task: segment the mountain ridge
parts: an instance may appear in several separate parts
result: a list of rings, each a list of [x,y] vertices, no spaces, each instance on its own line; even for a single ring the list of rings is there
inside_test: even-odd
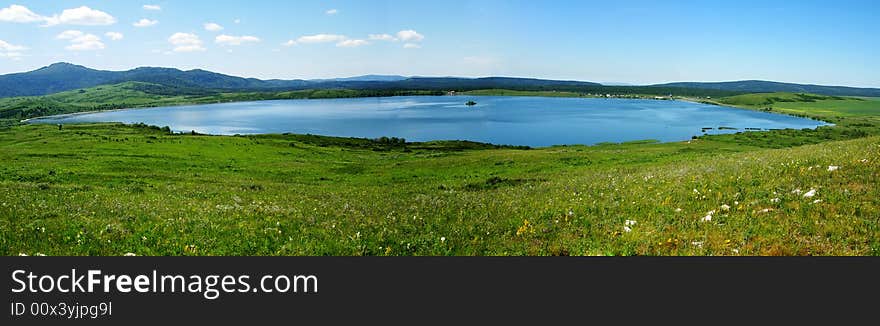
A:
[[[408,90],[445,90],[508,89],[548,90],[591,92],[601,93],[612,92],[633,93],[648,90],[652,92],[667,88],[676,89],[707,90],[736,93],[762,93],[779,92],[810,93],[833,96],[863,96],[880,97],[880,89],[788,83],[758,80],[719,82],[679,82],[641,86],[629,85],[607,85],[585,81],[492,76],[475,78],[384,75],[367,75],[326,79],[269,79],[247,78],[223,74],[201,69],[182,70],[177,68],[144,66],[122,71],[99,70],[65,62],[58,62],[32,71],[0,75],[0,97],[33,96],[47,95],[65,91],[133,81],[150,83],[186,89],[198,89],[228,91],[269,91],[315,89]]]
[[[650,85],[658,87],[675,87],[705,89],[759,93],[787,92],[790,93],[809,93],[832,96],[861,96],[876,97],[880,96],[880,89],[874,88],[866,88],[843,86],[835,86],[811,84],[803,84],[779,82],[760,80],[743,80],[739,81],[709,82],[678,82]]]

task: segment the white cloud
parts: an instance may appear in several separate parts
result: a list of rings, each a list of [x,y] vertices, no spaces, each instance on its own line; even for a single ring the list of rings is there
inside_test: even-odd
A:
[[[240,24],[241,23],[241,19],[234,19],[234,23],[236,24]]]
[[[144,5],[141,7],[145,10],[148,10],[157,11],[161,10],[161,7],[158,5]]]
[[[0,40],[0,52],[14,52],[21,51],[27,49],[26,47],[11,44],[3,40]]]
[[[77,30],[68,30],[61,33],[56,36],[57,39],[69,40],[70,44],[65,49],[73,51],[83,51],[100,50],[106,47],[99,37],[93,34],[87,34]]]
[[[282,45],[288,47],[292,46],[297,45],[297,42],[294,40],[289,40],[281,44]]]
[[[115,41],[120,40],[124,38],[124,36],[122,33],[116,32],[108,32],[104,34],[107,37],[111,40]]]
[[[57,39],[63,39],[68,40],[83,36],[84,34],[83,32],[76,30],[68,30],[61,33],[56,36]]]
[[[21,58],[23,54],[19,52],[0,52],[0,57],[4,58],[8,58],[15,61],[21,60]]]
[[[45,26],[52,26],[64,24],[73,25],[95,26],[102,25],[111,25],[117,22],[116,18],[103,11],[92,9],[86,6],[82,6],[77,8],[63,10],[60,15],[54,15],[51,17],[45,17],[46,22]]]
[[[20,51],[26,50],[27,48],[23,46],[15,45],[9,43],[3,40],[0,40],[0,58],[8,58],[15,61],[21,60],[21,58],[23,55]]]
[[[339,11],[336,9],[332,9],[325,11],[325,14],[330,15],[334,15],[338,13]]]
[[[398,39],[391,35],[387,34],[371,34],[367,37],[371,40],[384,41],[398,41],[396,40]]]
[[[236,46],[241,45],[245,43],[253,43],[260,42],[259,38],[252,36],[237,36],[227,35],[223,34],[216,37],[214,42],[223,45],[227,45]]]
[[[337,42],[341,42],[347,39],[347,37],[343,35],[329,34],[318,34],[314,35],[311,35],[299,37],[296,41],[298,43],[318,43]]]
[[[370,44],[367,41],[358,39],[352,39],[350,40],[344,40],[336,44],[337,47],[356,47]]]
[[[206,23],[203,25],[205,30],[215,32],[220,31],[224,29],[221,25],[217,24],[218,23],[208,22],[210,23]]]
[[[139,27],[149,27],[158,24],[158,20],[151,20],[144,18],[132,24],[134,25],[132,26]]]
[[[421,46],[417,44],[413,43],[407,43],[403,45],[403,48],[410,49],[416,49],[421,48]]]
[[[174,46],[173,52],[186,52],[205,51],[206,49],[202,46],[203,44],[197,35],[189,33],[183,33],[179,32],[172,35],[168,38],[168,42]]]
[[[397,38],[405,42],[418,42],[423,40],[424,38],[425,37],[414,30],[402,30],[397,33]]]
[[[37,22],[44,21],[46,18],[35,13],[30,10],[24,6],[13,4],[6,8],[0,9],[0,22],[27,23]]]

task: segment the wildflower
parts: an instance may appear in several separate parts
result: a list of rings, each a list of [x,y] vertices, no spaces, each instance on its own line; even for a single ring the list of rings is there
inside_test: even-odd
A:
[[[839,169],[839,166],[828,166],[828,167],[827,171],[831,172],[835,171]]]
[[[27,254],[23,253],[19,253],[18,256],[29,256]]]
[[[697,247],[702,248],[703,246],[703,241],[694,241],[692,242],[691,243],[691,244]]]
[[[804,198],[808,198],[812,197],[816,195],[816,189],[811,189],[811,190],[804,194],[803,196]]]
[[[711,221],[712,217],[712,215],[710,214],[708,214],[700,220],[703,222],[706,222]]]
[[[771,208],[765,208],[763,209],[758,211],[759,214],[763,213],[767,213],[771,211],[773,211],[773,209]]]
[[[46,256],[46,255],[41,253],[38,253],[34,254],[34,256]]]
[[[803,191],[799,188],[796,189],[791,192],[793,194],[800,195],[802,192]]]
[[[624,232],[630,232],[633,230],[630,227],[626,226],[623,227]]]
[[[720,206],[721,210],[724,211],[728,211],[730,208],[730,206],[726,204],[724,204]]]
[[[524,220],[522,225],[517,229],[516,236],[520,236],[527,233],[534,233],[534,231],[529,221],[528,220]]]
[[[778,203],[782,200],[781,199],[777,197],[778,198],[774,198],[769,201],[773,203]]]
[[[634,226],[636,223],[636,221],[632,220],[625,220],[625,225],[628,226]]]
[[[861,159],[860,162],[863,163],[868,163],[868,160],[866,159]]]
[[[675,212],[680,212],[683,210],[681,208],[677,208],[676,207]]]
[[[441,237],[440,240],[441,242],[445,242],[446,240],[446,238],[445,237]]]
[[[568,212],[568,216],[573,216],[574,214],[573,210],[570,209]]]
[[[125,253],[124,256],[136,256],[136,254],[129,252],[127,253]]]
[[[812,204],[814,204],[821,203],[822,201],[821,199],[817,199],[813,201]]]

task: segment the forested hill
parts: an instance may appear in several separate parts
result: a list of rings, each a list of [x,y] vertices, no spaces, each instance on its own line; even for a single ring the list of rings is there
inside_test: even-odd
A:
[[[777,92],[800,93],[808,93],[835,96],[853,96],[880,97],[880,89],[872,88],[860,88],[840,86],[830,86],[803,84],[784,83],[778,82],[755,80],[748,80],[746,81],[716,82],[682,82],[652,85],[658,87],[674,87],[717,90],[741,92],[746,93],[772,93]]]

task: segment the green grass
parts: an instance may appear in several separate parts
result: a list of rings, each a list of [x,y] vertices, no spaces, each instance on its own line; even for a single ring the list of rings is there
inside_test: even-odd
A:
[[[444,93],[437,91],[374,90],[325,89],[271,92],[235,92],[229,93],[200,89],[190,89],[139,82],[126,82],[118,84],[98,86],[90,88],[63,92],[44,96],[6,98],[0,99],[0,127],[17,124],[19,120],[43,116],[115,109],[229,102],[287,99],[337,98],[406,95],[439,95]]]
[[[792,114],[803,114],[821,118],[832,117],[880,117],[880,98],[863,98],[847,97],[825,96],[809,94],[779,93],[771,93],[769,94],[749,94],[722,98],[718,101],[724,104],[758,108],[769,108],[774,111]]]
[[[464,142],[401,143],[392,141],[298,135],[220,136],[170,134],[157,128],[114,124],[53,125],[29,125],[0,128],[0,248],[5,255],[119,255],[130,252],[142,255],[880,255],[880,134],[872,124],[873,115],[851,115],[842,113],[826,115],[845,122],[836,127],[711,136],[675,143],[636,142],[590,146],[561,146],[537,149],[519,149]],[[789,112],[835,112],[843,109],[809,106],[816,102],[801,102]],[[712,210],[711,221],[701,221]],[[813,188],[816,196],[803,197]]]

